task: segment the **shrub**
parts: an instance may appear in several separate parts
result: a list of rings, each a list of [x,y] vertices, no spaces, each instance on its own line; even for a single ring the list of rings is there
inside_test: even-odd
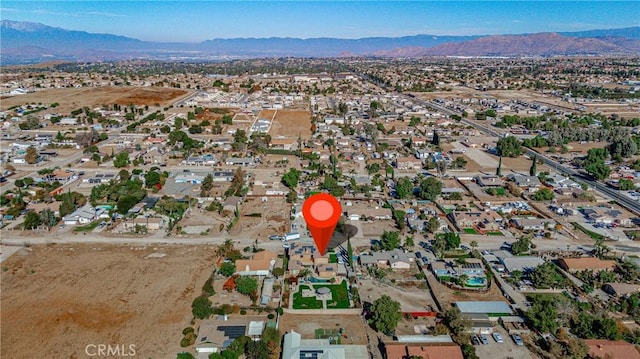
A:
[[[275,315],[271,313],[269,314],[268,314],[267,318],[270,319],[274,319],[275,317]]]
[[[240,311],[241,316],[242,315],[246,315],[247,313],[247,311],[243,309],[241,310]]]

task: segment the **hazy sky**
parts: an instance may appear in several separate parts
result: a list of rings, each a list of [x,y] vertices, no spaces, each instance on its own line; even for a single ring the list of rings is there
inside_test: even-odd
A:
[[[3,0],[0,4],[0,18],[4,20],[30,21],[73,30],[123,35],[144,40],[196,42],[213,38],[258,37],[327,37],[356,38],[376,36],[398,36],[422,34],[451,35],[471,35],[567,31],[640,26],[640,1],[485,1],[248,1],[36,1],[17,1]]]

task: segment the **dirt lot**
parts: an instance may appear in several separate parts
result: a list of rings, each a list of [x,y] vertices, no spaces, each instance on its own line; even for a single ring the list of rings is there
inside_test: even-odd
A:
[[[428,288],[422,289],[415,286],[404,288],[398,286],[394,286],[386,284],[380,284],[377,280],[365,279],[360,282],[360,287],[359,292],[363,301],[372,302],[384,295],[388,295],[401,304],[401,310],[405,312],[416,311],[425,311],[438,310],[429,292]],[[424,280],[421,282],[424,284]]]
[[[272,234],[282,234],[287,232],[290,227],[289,220],[290,205],[286,203],[285,197],[268,197],[268,201],[262,202],[261,197],[249,197],[247,201],[240,206],[240,217],[237,224],[232,228],[231,233],[234,237],[255,238],[262,240],[268,240],[268,236]],[[251,217],[255,213],[261,213],[262,217]]]
[[[48,358],[85,358],[85,346],[92,344],[133,344],[141,357],[174,357],[180,350],[181,330],[188,325],[192,317],[190,305],[211,271],[215,258],[215,246],[184,246],[176,245],[144,246],[89,244],[68,245],[40,245],[21,250],[2,263],[1,303],[1,337],[0,356],[10,358],[39,358],[45,353]]]
[[[273,138],[277,138],[281,136],[291,138],[297,138],[299,134],[303,139],[311,137],[311,116],[309,111],[292,111],[278,110],[271,127],[270,134]],[[262,113],[266,111],[261,111],[261,117],[266,117]]]
[[[335,329],[344,328],[348,338],[343,337],[342,342],[345,344],[355,344],[362,345],[367,343],[366,336],[365,324],[359,315],[322,315],[294,314],[286,313],[281,318],[279,324],[279,330],[283,333],[293,330],[301,334],[303,339],[315,339],[315,329]]]
[[[154,106],[158,102],[162,107],[172,103],[177,99],[189,93],[189,91],[185,90],[167,88],[147,87],[143,88],[133,87],[100,87],[98,88],[76,88],[54,89],[40,91],[20,96],[8,97],[2,99],[0,109],[5,110],[10,107],[30,103],[38,103],[49,104],[57,102],[61,105],[51,111],[60,113],[67,113],[79,107],[87,106],[91,108],[107,104],[117,104],[126,105],[130,104]]]

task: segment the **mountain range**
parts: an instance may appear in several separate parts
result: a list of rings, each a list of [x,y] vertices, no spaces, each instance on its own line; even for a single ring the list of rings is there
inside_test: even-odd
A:
[[[327,57],[360,56],[410,57],[433,56],[507,56],[512,57],[529,56],[596,55],[640,55],[640,27],[583,31],[579,32],[524,34],[520,35],[464,36],[449,36],[421,35],[398,37],[374,37],[355,39],[323,38],[302,39],[298,38],[245,38],[223,39],[216,38],[197,43],[153,42],[110,34],[98,34],[52,27],[37,23],[2,20],[0,24],[0,63],[4,65],[32,63],[55,60],[84,61],[98,61],[136,59],[144,59],[196,61],[236,58],[279,57]]]

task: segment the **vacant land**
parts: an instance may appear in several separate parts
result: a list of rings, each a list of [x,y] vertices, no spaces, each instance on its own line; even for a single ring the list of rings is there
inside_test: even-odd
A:
[[[294,111],[278,110],[276,114],[271,127],[270,134],[273,138],[285,137],[290,138],[296,138],[300,136],[303,138],[307,138],[311,136],[311,116],[309,111]],[[262,112],[261,113],[261,117],[263,117]]]
[[[347,344],[367,344],[366,337],[365,324],[359,315],[322,315],[294,314],[286,313],[280,318],[279,328],[282,333],[289,332],[293,330],[301,334],[303,339],[314,339],[316,336],[316,329],[323,329],[327,330],[344,328],[344,335],[342,339],[342,343]]]
[[[201,289],[215,262],[215,246],[183,246],[177,245],[143,246],[92,244],[76,245],[40,245],[22,249],[2,263],[1,302],[1,336],[0,357],[33,358],[44,356],[55,358],[86,358],[85,347],[90,344],[133,344],[141,357],[174,357],[180,350],[181,330],[188,325],[192,317],[190,305]]]
[[[269,235],[274,234],[282,234],[288,232],[289,227],[290,209],[284,197],[267,197],[267,201],[263,201],[261,197],[249,197],[246,202],[240,206],[240,215],[237,223],[232,229],[230,233],[235,237],[254,238],[260,240],[267,240]]]
[[[142,88],[136,87],[109,87],[87,88],[70,88],[45,90],[18,96],[3,98],[0,107],[3,111],[12,106],[34,103],[50,104],[55,102],[59,103],[59,107],[52,109],[53,112],[62,113],[67,113],[77,108],[86,106],[92,108],[97,106],[117,104],[124,105],[134,104],[142,106],[146,105],[153,106],[157,104],[164,106],[171,104],[177,99],[188,94],[189,91],[180,89],[149,87]]]

